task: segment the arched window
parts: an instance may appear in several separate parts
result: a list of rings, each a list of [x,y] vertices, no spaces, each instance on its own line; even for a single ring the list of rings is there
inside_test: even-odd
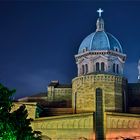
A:
[[[86,46],[84,49],[83,47],[83,53],[87,51],[88,50]]]
[[[88,64],[86,64],[85,67],[85,72],[88,73]]]
[[[85,72],[84,69],[84,65],[82,65],[82,74],[86,73]]]
[[[104,71],[105,70],[105,66],[104,62],[101,62],[101,71]]]
[[[114,50],[117,52],[119,52],[119,48],[118,47],[114,47]]]
[[[83,53],[87,51],[85,50],[87,49],[83,48]]]
[[[119,65],[117,63],[116,71],[118,75],[119,72]]]
[[[97,62],[96,65],[96,71],[99,71],[99,62]]]
[[[113,73],[115,73],[115,64],[113,64]]]

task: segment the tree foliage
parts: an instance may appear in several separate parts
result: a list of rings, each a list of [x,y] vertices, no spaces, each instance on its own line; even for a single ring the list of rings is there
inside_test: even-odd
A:
[[[15,92],[15,90],[10,90],[2,85],[1,83],[0,86],[0,140],[41,140],[41,133],[37,131],[33,131],[30,125],[32,120],[33,119],[27,119],[28,115],[28,113],[26,109],[25,105],[20,106],[19,109],[18,109],[11,113],[12,112],[10,112],[13,105],[13,102],[11,98],[12,96]]]

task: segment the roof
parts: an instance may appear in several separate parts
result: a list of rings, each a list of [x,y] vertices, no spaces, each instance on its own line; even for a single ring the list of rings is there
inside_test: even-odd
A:
[[[72,85],[70,84],[60,84],[56,87],[59,88],[72,88]]]
[[[105,50],[111,50],[116,51],[122,53],[123,53],[122,47],[121,46],[119,42],[112,34],[108,33],[103,30],[104,31],[97,31],[92,33],[85,38],[82,42],[79,48],[78,54],[79,52],[79,54],[84,52],[85,51],[90,51]]]
[[[40,93],[29,96],[31,97],[46,97],[47,96],[47,92],[40,92]]]
[[[72,88],[72,85],[70,84],[60,84],[59,82],[55,82],[51,81],[51,83],[47,86],[54,86],[56,88]]]

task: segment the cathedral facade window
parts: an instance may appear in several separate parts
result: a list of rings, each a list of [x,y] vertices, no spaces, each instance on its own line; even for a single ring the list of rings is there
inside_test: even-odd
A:
[[[119,65],[117,63],[116,68],[116,73],[119,74]]]
[[[88,73],[88,64],[85,64],[85,73]]]
[[[115,73],[115,64],[113,64],[113,73]]]
[[[96,71],[97,73],[100,69],[99,68],[99,62],[97,62],[96,65]]]
[[[119,48],[118,47],[114,47],[114,50],[117,52],[119,52]]]
[[[83,64],[82,66],[82,74],[84,74],[85,73],[84,66]]]
[[[83,53],[87,51],[88,50],[86,46],[84,49],[83,47]]]
[[[89,70],[88,68],[88,64],[83,64],[81,70],[81,74],[87,74]]]
[[[101,71],[105,71],[105,66],[104,62],[101,62]]]
[[[101,72],[105,71],[105,63],[103,62],[99,63],[98,61],[96,64],[96,72],[103,71]]]

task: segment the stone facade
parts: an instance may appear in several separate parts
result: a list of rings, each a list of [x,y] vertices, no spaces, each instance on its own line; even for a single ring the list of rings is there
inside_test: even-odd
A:
[[[28,112],[28,118],[36,119],[34,118],[39,117],[37,113],[37,107],[38,109],[37,103],[33,102],[14,102],[11,112],[12,112],[18,109],[21,105],[25,105]]]
[[[70,100],[71,102],[71,98],[72,92],[71,85],[62,85],[58,83],[60,82],[56,81],[53,81],[49,84],[48,89],[48,99],[49,103],[51,101],[69,101]]]
[[[96,88],[100,88],[99,87],[103,90],[104,97],[104,101],[105,109],[107,111],[119,112],[122,112],[124,107],[123,102],[123,96],[126,84],[126,79],[125,79],[122,77],[113,75],[105,74],[91,74],[87,75],[74,78],[72,81],[72,98],[73,104],[72,102],[73,108],[73,112],[79,113],[80,112],[95,112],[95,94]]]
[[[126,56],[127,55],[123,54],[113,51],[96,51],[92,52],[86,51],[88,52],[83,52],[85,53],[75,55],[77,67],[78,69],[78,76],[79,76],[90,73],[97,72],[104,72],[109,73],[122,75],[123,73],[124,61],[125,63]],[[97,70],[96,64],[99,63],[99,69]],[[104,68],[102,70],[102,63],[104,64]],[[117,67],[118,65],[118,69],[117,71]]]
[[[106,115],[106,137],[107,139],[112,138],[116,139],[129,138],[133,140],[134,139],[139,140],[140,136],[140,115],[124,113],[115,113],[107,112]]]
[[[88,140],[95,140],[95,114],[93,113],[85,113],[83,114],[67,115],[54,117],[38,118],[33,121],[32,124],[33,129],[42,132],[42,139],[45,140],[79,140],[83,138],[83,139]],[[104,112],[104,124],[105,138],[115,140],[121,138],[120,136],[122,136],[126,138],[128,137],[132,138],[137,137],[139,136],[140,126],[140,115],[121,113]]]
[[[77,140],[81,137],[89,139],[93,139],[94,120],[94,116],[93,113],[87,113],[85,114],[67,115],[63,116],[51,117],[43,118],[39,118],[32,122],[32,126],[34,130],[37,130],[42,132],[42,136],[43,140],[46,140],[47,138],[53,140]]]

